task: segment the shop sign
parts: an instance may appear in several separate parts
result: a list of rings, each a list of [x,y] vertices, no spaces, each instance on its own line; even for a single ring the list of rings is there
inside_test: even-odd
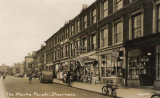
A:
[[[119,57],[119,52],[115,51],[113,51],[112,54],[113,57]]]

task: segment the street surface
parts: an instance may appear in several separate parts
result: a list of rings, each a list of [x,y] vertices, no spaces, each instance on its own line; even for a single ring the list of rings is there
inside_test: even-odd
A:
[[[7,76],[5,80],[0,79],[2,81],[4,86],[5,92],[8,96],[10,98],[110,98],[109,96],[105,96],[100,94],[94,93],[91,92],[78,89],[66,86],[53,83],[41,83],[40,84],[39,79],[32,79],[32,83],[29,83],[28,78],[26,77],[24,78],[11,76]],[[54,80],[53,81],[54,83]]]

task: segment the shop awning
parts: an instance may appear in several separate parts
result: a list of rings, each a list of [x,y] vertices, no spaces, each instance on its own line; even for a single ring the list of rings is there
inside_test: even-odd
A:
[[[73,58],[73,60],[78,61],[80,61],[78,62],[82,65],[80,66],[85,66],[85,64],[89,63],[93,63],[97,62],[97,59],[92,57],[93,58],[86,56],[84,57],[79,57]]]

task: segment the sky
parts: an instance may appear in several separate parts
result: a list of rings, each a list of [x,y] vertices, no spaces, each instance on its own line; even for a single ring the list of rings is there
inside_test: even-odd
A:
[[[82,9],[82,4],[87,4],[88,6],[94,2],[96,0],[0,0],[0,65],[4,64],[10,66],[15,64],[13,63],[23,62],[25,57],[26,56],[33,51],[36,51],[40,49],[41,45],[42,44],[51,36],[62,27],[64,26],[65,21],[71,20],[72,19],[77,15],[79,14]]]

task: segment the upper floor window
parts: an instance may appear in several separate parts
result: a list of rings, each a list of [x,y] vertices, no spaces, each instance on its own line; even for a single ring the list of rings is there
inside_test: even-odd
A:
[[[102,7],[102,16],[104,17],[108,16],[108,0],[105,0],[107,1],[103,2]]]
[[[96,9],[95,9],[93,10],[92,11],[92,23],[96,23]]]
[[[80,31],[80,22],[79,19],[76,23],[76,28],[78,34]]]
[[[87,47],[87,40],[85,36],[83,39],[82,45],[83,43],[83,49],[82,47],[84,53],[85,51],[86,53]]]
[[[68,45],[66,45],[65,49],[66,47],[66,57],[68,57]]]
[[[79,54],[79,48],[80,44],[78,39],[75,43],[75,53],[76,55]]]
[[[66,38],[70,37],[69,36],[69,29],[67,27],[65,33],[66,31],[65,35],[66,33]]]
[[[86,14],[83,18],[83,28],[87,28],[87,16]]]
[[[73,36],[74,30],[74,25],[72,23],[71,28],[71,34],[69,35]]]
[[[58,44],[60,41],[60,34],[58,34]]]
[[[62,48],[61,46],[61,58],[65,57],[64,56],[63,46]]]
[[[108,46],[108,28],[105,28],[101,30],[101,42],[100,40],[101,44],[101,48],[104,47]]]
[[[120,22],[115,23],[114,28],[114,37],[115,35],[114,39],[115,43],[119,43],[123,41],[123,28],[121,20]]]
[[[74,52],[73,47],[73,43],[70,43],[70,52],[72,57],[73,55],[73,50]]]
[[[57,42],[57,37],[54,38],[55,42],[54,40],[56,46]]]
[[[91,50],[95,50],[96,48],[96,36],[94,32],[92,35],[91,33]]]
[[[54,60],[57,60],[57,53],[58,52],[54,51]]]
[[[160,32],[160,4],[158,7],[158,12],[157,10],[158,14],[158,18],[157,23],[158,21],[157,25],[158,23],[158,32]]]
[[[118,10],[123,7],[123,0],[115,0],[115,4],[114,2],[115,6],[115,10]]]
[[[135,38],[142,37],[142,30],[141,29],[142,27],[141,20],[142,22],[141,17],[141,13],[139,13],[133,16],[132,17],[132,21],[133,19],[132,24],[132,38]]]

